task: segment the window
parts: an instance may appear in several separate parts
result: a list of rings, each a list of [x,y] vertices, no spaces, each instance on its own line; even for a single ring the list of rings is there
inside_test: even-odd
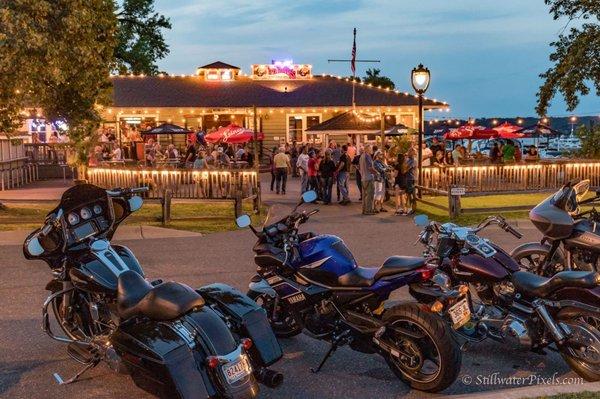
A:
[[[301,114],[299,115],[288,115],[287,132],[287,142],[290,143],[294,141],[301,142],[306,142],[307,140],[305,130],[313,126],[318,125],[321,121],[321,115],[311,115]]]

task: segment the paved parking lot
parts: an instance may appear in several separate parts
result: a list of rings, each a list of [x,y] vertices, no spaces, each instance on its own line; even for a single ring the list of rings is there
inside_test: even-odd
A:
[[[50,398],[63,397],[98,398],[147,397],[125,376],[117,375],[104,366],[99,366],[78,383],[59,387],[51,377],[55,371],[68,378],[79,366],[69,359],[62,344],[53,341],[43,334],[40,327],[41,306],[47,294],[43,289],[50,278],[50,269],[40,261],[29,262],[23,258],[20,246],[0,244],[0,396],[8,398]],[[423,393],[411,391],[393,375],[381,357],[354,352],[347,348],[339,349],[320,374],[311,374],[308,368],[317,365],[327,348],[326,344],[302,335],[282,342],[285,353],[284,359],[274,366],[285,374],[285,384],[278,390],[262,389],[262,398],[375,398],[424,397]],[[251,248],[255,238],[248,230],[202,236],[127,240],[120,241],[132,249],[151,278],[173,279],[195,287],[216,281],[228,283],[244,291],[254,271]],[[365,217],[359,215],[359,204],[350,207],[322,206],[322,210],[305,227],[313,231],[340,235],[347,243],[361,265],[378,266],[388,256],[394,254],[418,255],[421,248],[413,245],[418,230],[409,219],[388,215]],[[515,384],[486,384],[476,382],[483,377],[496,375],[501,377],[534,375],[545,378],[575,377],[558,355],[542,356],[509,348],[493,342],[485,342],[469,349],[464,355],[461,377],[444,394],[480,393],[500,388],[514,388]],[[490,229],[488,236],[508,249],[517,244],[516,240],[502,231]],[[520,223],[526,240],[538,239],[538,235],[528,223]],[[404,289],[394,294],[395,300],[411,300]]]

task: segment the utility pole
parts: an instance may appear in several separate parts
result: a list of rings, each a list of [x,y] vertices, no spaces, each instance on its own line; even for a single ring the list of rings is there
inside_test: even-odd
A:
[[[254,211],[258,214],[260,213],[261,201],[260,171],[260,160],[258,144],[258,138],[257,115],[257,108],[254,104],[253,109],[253,135],[254,165],[257,182],[257,190],[256,194],[255,207]]]

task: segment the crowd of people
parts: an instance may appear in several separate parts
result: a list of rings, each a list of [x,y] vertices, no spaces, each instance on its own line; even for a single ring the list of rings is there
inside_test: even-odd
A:
[[[285,196],[288,174],[300,178],[301,193],[312,190],[318,193],[318,200],[326,206],[334,202],[334,195],[339,205],[347,205],[351,203],[349,186],[351,173],[354,169],[356,177],[356,183],[359,194],[358,202],[362,202],[362,214],[372,215],[382,212],[388,212],[384,204],[391,191],[396,198],[395,215],[409,215],[413,213],[416,162],[415,158],[416,150],[412,147],[404,154],[400,154],[394,159],[390,159],[376,146],[368,144],[358,149],[350,142],[339,146],[333,139],[325,150],[309,144],[304,145],[296,143],[273,148],[270,162],[271,170],[271,181],[270,190]]]

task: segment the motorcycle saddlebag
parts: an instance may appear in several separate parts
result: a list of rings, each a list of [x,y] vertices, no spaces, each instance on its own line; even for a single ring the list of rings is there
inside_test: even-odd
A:
[[[197,339],[208,334],[214,349],[220,354],[231,352],[237,346],[229,331],[218,331],[220,326],[226,330],[226,326],[211,309],[203,308],[173,321],[159,322],[143,318],[123,323],[111,337],[111,344],[129,372],[136,385],[145,390],[164,398],[210,398],[218,394],[207,372],[205,360],[207,355],[205,345]]]
[[[197,291],[205,300],[209,305],[214,305],[222,312],[231,318],[235,325],[233,329],[241,338],[246,337],[252,340],[253,344],[249,352],[253,360],[263,367],[269,366],[277,361],[282,357],[283,353],[278,341],[272,330],[265,311],[254,301],[234,288],[228,285],[219,283],[215,283],[197,289]]]

